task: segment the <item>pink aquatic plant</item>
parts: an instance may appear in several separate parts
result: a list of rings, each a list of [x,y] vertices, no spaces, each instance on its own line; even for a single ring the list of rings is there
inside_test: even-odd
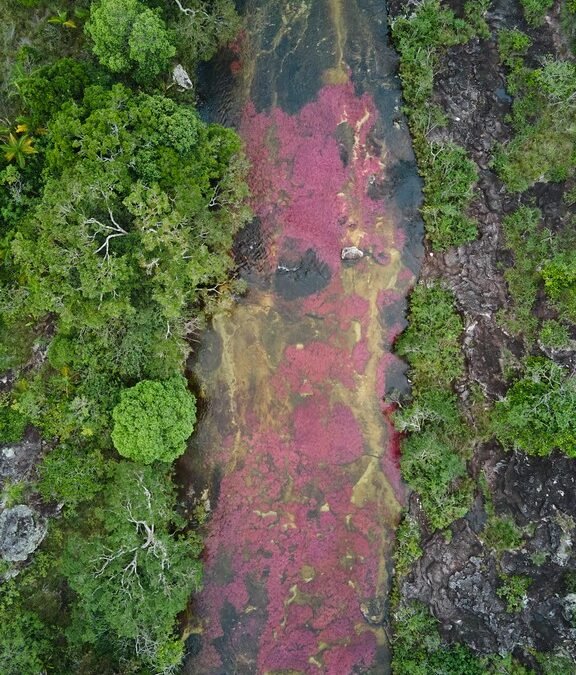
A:
[[[282,402],[274,416],[274,427],[246,402],[244,417],[235,420],[235,430],[221,446],[225,470],[206,545],[206,579],[199,610],[204,619],[203,650],[194,662],[196,673],[224,673],[228,662],[250,664],[254,672],[348,673],[375,665],[378,633],[363,618],[360,602],[382,592],[381,555],[398,512],[396,500],[401,498],[397,437],[382,405],[387,369],[395,358],[383,351],[402,326],[381,326],[382,340],[373,336],[381,311],[401,297],[393,291],[370,292],[370,297],[356,293],[353,281],[374,273],[375,281],[391,262],[391,248],[403,246],[403,236],[390,225],[380,203],[366,194],[371,180],[383,172],[382,157],[372,155],[367,140],[378,118],[374,103],[369,95],[357,96],[351,83],[323,87],[315,100],[293,116],[277,108],[261,113],[248,103],[240,127],[251,164],[252,206],[268,236],[271,274],[281,256],[313,250],[331,270],[331,280],[324,290],[298,300],[273,299],[275,310],[284,321],[316,327],[299,342],[287,338],[279,361],[255,387],[266,390],[274,401]],[[341,247],[353,244],[369,253],[351,268],[340,260]],[[347,150],[349,161],[344,163],[337,131],[340,125],[348,125],[353,142]],[[373,357],[377,358],[376,377],[368,379],[367,367]],[[389,492],[378,486],[386,479]]]

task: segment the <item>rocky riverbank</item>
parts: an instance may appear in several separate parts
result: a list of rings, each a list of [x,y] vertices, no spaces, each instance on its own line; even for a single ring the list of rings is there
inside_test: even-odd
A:
[[[424,603],[438,622],[439,633],[446,642],[464,644],[479,654],[514,654],[524,666],[547,673],[534,651],[560,653],[564,669],[553,672],[576,672],[565,658],[575,659],[576,555],[573,544],[576,537],[576,460],[556,452],[546,457],[529,456],[520,451],[504,451],[489,433],[479,432],[474,438],[472,455],[466,465],[475,485],[475,500],[467,514],[444,531],[431,531],[416,492],[411,496],[408,513],[420,524],[422,554],[399,584],[399,607],[415,600]],[[503,31],[523,31],[532,41],[524,61],[526,68],[538,68],[546,57],[560,60],[572,58],[563,20],[567,8],[557,1],[538,27],[528,26],[520,2],[497,0],[490,4],[485,17],[488,29],[485,35],[444,49],[440,55],[430,104],[442,109],[446,123],[428,132],[429,143],[457,143],[477,165],[478,176],[468,214],[477,224],[478,236],[474,241],[439,253],[428,247],[420,278],[422,284],[439,283],[453,292],[464,326],[461,345],[465,358],[465,374],[454,383],[460,407],[471,428],[479,430],[478,410],[487,411],[504,396],[529,356],[546,357],[573,372],[576,357],[574,324],[562,323],[570,335],[560,350],[512,329],[504,318],[515,313],[515,301],[505,272],[516,264],[502,223],[522,205],[542,211],[541,229],[561,234],[573,228],[574,209],[566,195],[574,185],[571,176],[559,182],[537,182],[523,193],[510,191],[495,170],[494,158],[499,147],[512,141],[515,132],[510,122],[513,99],[509,94],[509,68],[505,67],[498,44]],[[532,312],[538,322],[562,318],[539,284]],[[418,10],[419,3],[391,1],[388,6],[392,20]],[[458,17],[464,17],[464,2],[456,1],[441,3]],[[499,536],[487,536],[490,523],[500,524]]]

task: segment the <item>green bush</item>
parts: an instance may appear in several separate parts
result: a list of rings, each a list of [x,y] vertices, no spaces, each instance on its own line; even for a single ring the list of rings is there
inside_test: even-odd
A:
[[[517,549],[521,546],[524,540],[522,532],[511,517],[496,517],[494,516],[489,518],[481,535],[484,542],[488,547],[492,548],[498,552]]]
[[[572,250],[560,252],[555,255],[542,266],[542,276],[544,280],[544,286],[547,294],[552,301],[565,316],[572,321],[576,321],[576,251]]]
[[[410,366],[410,376],[416,391],[449,387],[453,381],[462,376],[464,371],[464,362],[460,347],[463,325],[462,320],[455,310],[453,295],[448,291],[436,286],[416,285],[410,298],[409,326],[396,342],[396,353],[407,360]]]
[[[540,26],[547,12],[552,6],[554,4],[554,0],[520,0],[523,7],[525,16],[528,23],[533,27]]]
[[[562,367],[549,360],[541,358],[532,358],[527,361],[525,375],[511,386],[504,399],[496,403],[492,418],[494,433],[504,446],[524,451],[529,454],[547,455],[557,448],[570,457],[576,457],[576,378]]]
[[[543,322],[539,335],[539,341],[545,346],[551,348],[564,348],[568,346],[570,342],[570,334],[566,326],[555,320],[547,320]]]
[[[392,644],[392,672],[396,675],[428,675],[435,673],[450,675],[485,675],[486,671],[482,660],[466,647],[459,645],[448,646],[442,643],[437,627],[438,623],[430,614],[427,608],[417,602],[398,609],[393,615],[394,638]]]
[[[464,213],[473,196],[473,188],[477,179],[478,171],[476,164],[468,158],[465,149],[452,143],[446,144],[431,144],[425,160],[421,162],[424,172],[425,181],[424,188],[425,201],[422,212],[426,227],[426,234],[433,250],[440,251],[463,244],[476,238],[477,234],[477,224]]]
[[[501,585],[497,590],[497,595],[506,602],[506,611],[510,613],[516,613],[521,611],[524,606],[526,597],[526,592],[533,581],[529,577],[518,575],[503,575],[501,578]]]
[[[410,436],[403,441],[401,463],[402,475],[409,485],[419,494],[422,505],[432,529],[441,529],[447,527],[456,519],[464,516],[469,509],[472,501],[473,487],[471,481],[466,479],[467,474],[466,463],[460,454],[437,431],[432,428]]]
[[[498,33],[498,50],[502,63],[510,68],[517,68],[522,62],[522,57],[524,57],[532,44],[532,41],[530,37],[518,29],[501,29]]]
[[[181,375],[162,382],[143,380],[133,387],[122,391],[120,401],[113,411],[114,427],[112,433],[112,440],[119,453],[123,456],[144,464],[149,464],[155,461],[172,462],[186,450],[186,441],[192,433],[196,419],[196,405],[194,396],[188,391],[186,381]]]
[[[510,249],[514,258],[514,264],[506,269],[504,274],[513,303],[511,314],[506,317],[507,328],[515,333],[522,333],[529,341],[533,337],[537,324],[537,320],[533,312],[533,308],[541,282],[541,276],[535,263],[546,258],[550,249],[550,231],[540,228],[540,223],[542,215],[539,209],[523,206],[503,219],[503,228],[506,246]]]
[[[397,580],[405,576],[410,570],[413,564],[422,554],[420,531],[418,523],[409,515],[405,513],[396,531],[396,539],[394,551],[394,572]]]
[[[497,149],[494,158],[494,168],[510,190],[520,192],[527,189],[537,182],[560,182],[573,175],[576,164],[576,102],[572,95],[576,85],[576,65],[570,61],[546,59],[541,67],[531,71],[526,69],[513,73],[515,99],[513,104],[512,123],[516,134],[509,143]]]
[[[21,441],[24,435],[28,422],[27,417],[9,405],[5,401],[3,405],[0,401],[0,444],[9,443],[15,443]]]
[[[42,497],[48,501],[63,501],[70,513],[74,513],[80,503],[92,500],[104,487],[107,476],[106,463],[99,451],[82,452],[79,448],[75,448],[68,445],[61,445],[49,452],[43,459],[39,468],[40,478],[38,489]]]
[[[434,126],[444,124],[443,113],[429,102],[433,91],[434,75],[442,49],[466,42],[476,34],[487,35],[488,29],[483,17],[489,2],[466,3],[466,19],[457,18],[451,10],[444,8],[438,0],[425,0],[410,14],[393,19],[392,34],[395,45],[400,54],[400,74],[406,104],[405,108],[412,134],[420,172],[424,180],[425,203],[422,212],[426,227],[426,235],[433,250],[441,250],[473,240],[477,235],[476,225],[465,213],[473,194],[473,188],[477,178],[477,166],[468,158],[464,149],[454,144],[430,144],[427,135]]]

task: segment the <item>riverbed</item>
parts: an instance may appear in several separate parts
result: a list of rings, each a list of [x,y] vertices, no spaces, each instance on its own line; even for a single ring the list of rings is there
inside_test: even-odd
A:
[[[199,674],[258,673],[388,673],[387,608],[391,549],[404,495],[398,464],[398,436],[391,425],[386,399],[407,388],[403,365],[391,352],[393,341],[405,324],[405,298],[415,279],[421,257],[420,184],[401,107],[395,53],[390,49],[385,3],[371,0],[248,0],[244,5],[246,31],[213,64],[203,115],[238,128],[251,164],[249,179],[254,220],[239,237],[235,254],[249,290],[230,312],[217,315],[198,348],[194,369],[203,409],[192,449],[182,463],[193,475],[211,476],[211,513],[206,541],[204,589],[193,603],[198,626],[185,672]],[[342,249],[354,247],[351,260],[342,260]]]

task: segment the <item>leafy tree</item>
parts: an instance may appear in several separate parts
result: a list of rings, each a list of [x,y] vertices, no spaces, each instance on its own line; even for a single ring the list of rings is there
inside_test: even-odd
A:
[[[46,182],[37,203],[10,243],[15,283],[6,294],[4,319],[16,321],[23,315],[39,320],[50,312],[56,320],[56,335],[49,351],[50,367],[46,366],[39,381],[32,377],[20,395],[22,408],[49,435],[68,439],[75,426],[79,433],[106,436],[110,411],[117,402],[118,389],[141,378],[164,379],[179,371],[189,348],[184,335],[202,322],[201,314],[227,295],[227,277],[234,264],[230,254],[234,233],[250,214],[242,202],[247,192],[238,136],[222,127],[205,125],[193,110],[161,96],[136,95],[120,84],[107,91],[101,86],[87,87],[82,102],[67,101],[52,118],[44,144]]]
[[[0,149],[4,154],[5,159],[9,162],[16,162],[20,168],[24,168],[28,156],[37,152],[33,145],[33,139],[27,134],[19,134],[9,133],[2,144],[0,145]]]
[[[49,452],[43,460],[39,468],[40,478],[38,489],[44,500],[63,501],[69,513],[75,513],[79,504],[86,501],[90,501],[104,487],[107,470],[106,463],[102,455],[98,450],[83,452],[76,448],[69,445],[61,445]]]
[[[144,82],[149,78],[154,78],[165,70],[176,51],[171,35],[159,13],[149,8],[138,0],[101,0],[92,6],[90,19],[86,25],[86,30],[92,39],[94,52],[102,64],[115,73],[133,72],[136,80]]]
[[[521,450],[529,454],[547,455],[557,448],[569,456],[576,457],[576,378],[560,366],[549,360],[541,358],[528,359],[525,375],[510,387],[505,398],[496,403],[493,416],[494,433],[505,446]]]
[[[231,0],[173,0],[169,3],[170,9],[166,8],[166,12],[170,14],[170,26],[173,30],[178,51],[178,57],[192,73],[199,60],[208,60],[214,56],[218,47],[227,43],[234,38],[240,29],[241,25],[239,17],[235,10],[235,3]]]
[[[0,606],[0,671],[5,675],[24,675],[45,672],[45,658],[49,645],[45,635],[46,628],[35,613],[26,610],[20,606]]]
[[[52,116],[56,114],[64,103],[71,101],[81,102],[86,88],[89,84],[106,83],[106,75],[103,69],[95,67],[92,63],[68,57],[59,59],[50,65],[40,67],[29,74],[21,74],[14,79],[14,84],[22,105],[30,119],[30,127],[45,126]]]
[[[68,542],[63,563],[63,570],[78,598],[75,617],[69,633],[70,640],[102,647],[105,642],[112,642],[104,649],[118,648],[127,643],[139,659],[157,672],[162,672],[178,664],[182,656],[182,646],[174,637],[176,615],[185,608],[190,594],[200,587],[202,568],[198,559],[201,549],[199,537],[193,533],[179,534],[184,523],[174,512],[175,497],[168,475],[155,469],[122,462],[117,465],[102,508],[98,513],[100,529],[85,536],[75,536]]]
[[[192,433],[196,417],[196,408],[194,396],[188,391],[185,378],[178,376],[162,382],[143,380],[133,387],[122,391],[120,401],[113,411],[114,428],[112,432],[112,440],[119,453],[125,457],[146,464],[156,461],[172,462],[185,451],[186,441]]]

